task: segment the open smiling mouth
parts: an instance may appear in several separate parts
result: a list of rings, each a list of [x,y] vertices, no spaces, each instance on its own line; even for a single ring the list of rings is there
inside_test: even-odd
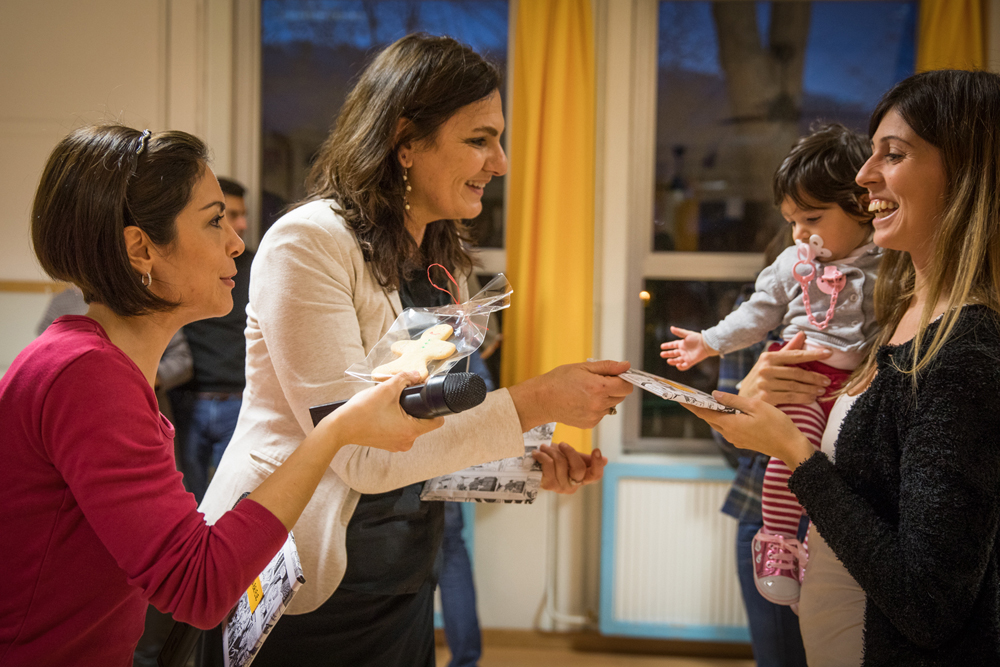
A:
[[[883,218],[890,215],[900,207],[897,203],[885,200],[873,199],[868,206],[868,211],[874,214],[876,218]]]

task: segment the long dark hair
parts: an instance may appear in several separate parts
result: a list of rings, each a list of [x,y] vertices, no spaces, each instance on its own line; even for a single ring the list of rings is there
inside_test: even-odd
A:
[[[980,303],[1000,314],[1000,182],[1000,132],[996,131],[1000,112],[1000,75],[981,71],[940,70],[918,74],[905,79],[884,95],[871,115],[868,134],[873,137],[886,113],[896,111],[917,135],[940,151],[946,178],[945,206],[933,239],[934,251],[927,277],[928,297],[914,340],[912,366],[906,371],[915,375],[930,364],[952,332],[965,304]],[[875,290],[875,313],[881,329],[874,348],[887,343],[908,307],[915,290],[915,270],[909,253],[886,249],[883,256]],[[948,291],[948,305],[926,351],[921,343],[938,301]],[[849,385],[864,384],[875,372],[874,349]]]
[[[404,225],[404,191],[403,170],[396,156],[398,147],[408,143],[433,140],[439,128],[460,108],[487,98],[501,87],[502,76],[498,68],[461,43],[449,38],[413,33],[382,50],[366,68],[342,107],[332,132],[322,146],[307,180],[307,197],[299,204],[324,198],[334,200],[336,210],[356,236],[376,279],[385,288],[398,289],[401,270],[407,274],[431,263],[441,263],[452,271],[471,271],[473,261],[462,245],[470,240],[464,222],[457,220],[440,220],[427,226],[421,246],[417,245]],[[408,120],[398,138],[396,134],[400,118]]]
[[[77,284],[87,302],[103,303],[119,316],[134,316],[173,309],[177,304],[159,297],[145,287],[129,261],[123,231],[126,226],[139,226],[157,246],[168,246],[176,239],[176,217],[187,204],[196,181],[207,166],[208,150],[199,138],[180,131],[159,132],[147,137],[137,130],[119,125],[101,125],[81,128],[63,139],[54,149],[43,171],[33,204],[31,230],[34,251],[43,269],[53,278]]]

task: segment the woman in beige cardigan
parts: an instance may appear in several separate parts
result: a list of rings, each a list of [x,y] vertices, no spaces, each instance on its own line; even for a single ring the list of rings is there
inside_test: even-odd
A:
[[[202,506],[211,521],[285,459],[312,429],[307,407],[346,398],[364,385],[348,381],[343,371],[366,356],[404,308],[441,305],[425,275],[432,263],[444,264],[458,279],[458,301],[469,299],[464,278],[473,269],[461,221],[479,215],[485,183],[507,171],[507,160],[499,140],[504,128],[497,68],[452,39],[413,35],[396,42],[374,58],[349,96],[310,174],[308,199],[277,222],[261,243],[252,271],[247,334],[247,387],[238,427]],[[522,432],[551,420],[587,429],[595,425],[632,391],[617,375],[629,368],[625,362],[593,362],[564,366],[520,384],[490,393],[481,406],[446,419],[444,428],[418,439],[411,451],[390,456],[365,447],[346,447],[334,460],[294,529],[307,581],[257,657],[259,665],[433,665],[433,595],[443,523],[441,504],[418,501],[421,481],[479,463],[523,454]],[[565,493],[600,479],[605,461],[598,451],[587,457],[562,444],[541,453],[545,488]]]

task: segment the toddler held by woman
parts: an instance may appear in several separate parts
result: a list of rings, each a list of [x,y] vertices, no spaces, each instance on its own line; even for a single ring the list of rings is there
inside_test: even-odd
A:
[[[680,339],[661,344],[661,356],[671,365],[685,371],[705,358],[742,349],[764,339],[771,330],[783,325],[782,338],[787,341],[800,331],[806,333],[806,347],[820,347],[831,351],[825,361],[802,365],[808,369],[826,375],[830,383],[813,404],[779,406],[818,450],[832,403],[831,397],[863,359],[877,328],[874,315],[873,290],[881,252],[871,241],[872,227],[866,191],[855,183],[855,175],[871,154],[866,138],[840,125],[831,123],[800,139],[776,171],[773,183],[774,202],[793,229],[794,246],[788,248],[758,276],[753,296],[717,325],[699,333],[672,326],[670,331]],[[796,538],[803,509],[786,485],[791,471],[778,459],[772,458],[767,467],[762,495],[763,527],[753,540],[754,579],[762,596],[777,604],[796,604],[806,551]]]

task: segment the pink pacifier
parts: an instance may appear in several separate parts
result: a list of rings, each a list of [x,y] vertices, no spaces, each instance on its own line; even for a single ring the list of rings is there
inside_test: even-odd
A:
[[[825,266],[823,275],[817,279],[817,287],[823,293],[831,296],[831,302],[825,318],[822,322],[817,321],[812,312],[809,294],[809,285],[816,276],[817,271],[814,262],[816,257],[823,259],[832,256],[831,250],[825,248],[822,238],[817,235],[812,235],[807,243],[796,241],[797,254],[798,260],[793,266],[793,276],[803,289],[803,300],[809,322],[821,330],[827,328],[833,316],[839,293],[846,285],[846,277],[834,266]]]
[[[817,286],[820,291],[828,295],[833,295],[838,293],[843,289],[846,284],[846,277],[834,266],[825,266],[824,273],[817,281]]]

